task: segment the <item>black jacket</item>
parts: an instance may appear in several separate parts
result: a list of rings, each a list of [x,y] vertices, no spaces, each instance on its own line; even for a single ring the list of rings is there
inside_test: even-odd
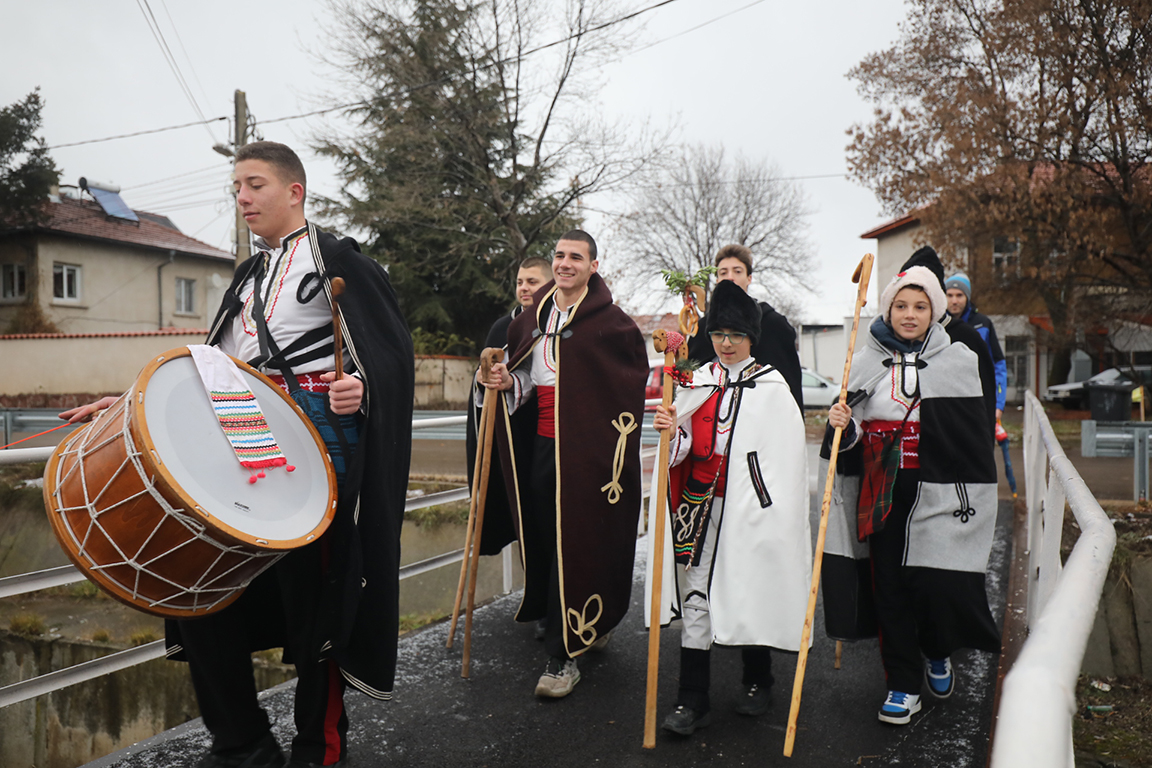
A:
[[[346,288],[339,301],[345,347],[355,370],[365,382],[363,406],[364,419],[357,448],[348,468],[335,517],[325,536],[329,541],[330,564],[315,622],[314,648],[336,660],[346,680],[364,693],[380,699],[390,698],[394,681],[397,655],[400,544],[411,452],[411,426],[414,386],[414,355],[410,334],[386,272],[378,262],[362,254],[355,240],[324,233],[309,226],[319,245],[316,267],[330,301],[332,278],[343,277]],[[222,330],[242,308],[238,292],[255,268],[259,256],[241,263],[223,300],[206,343],[218,344]],[[253,627],[247,639],[254,649],[283,645],[268,628],[283,627],[282,617],[273,614],[283,608],[275,605],[249,617]],[[179,622],[167,621],[168,648],[179,647]]]

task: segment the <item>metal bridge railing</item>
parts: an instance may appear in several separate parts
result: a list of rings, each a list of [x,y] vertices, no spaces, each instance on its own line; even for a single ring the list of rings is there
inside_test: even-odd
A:
[[[86,662],[0,688],[0,708],[115,672],[128,667],[165,656],[164,640],[159,640],[137,647],[117,652]],[[0,578],[0,599],[82,581],[87,577],[71,564],[36,572]],[[400,567],[399,579],[411,578],[462,560],[465,552],[463,548]],[[462,487],[407,500],[405,507],[406,512],[437,505],[470,499],[470,488]],[[0,450],[0,466],[47,461],[55,447],[48,447]],[[440,430],[466,425],[467,417],[462,415],[413,419],[413,430]],[[502,552],[503,589],[505,593],[511,591],[513,572],[511,545]],[[645,428],[653,435],[650,412],[645,418]],[[645,456],[655,454],[654,447],[643,450]],[[639,533],[643,533],[644,520],[641,514]],[[660,400],[650,400],[645,405],[659,404]]]
[[[1029,635],[1003,683],[991,760],[991,768],[1020,768],[1027,766],[1054,768],[1073,766],[1072,721],[1075,711],[1075,687],[1116,541],[1115,529],[1062,449],[1037,397],[1026,391],[1023,443],[1027,508],[1028,576],[1026,617]],[[1066,501],[1082,531],[1065,563],[1061,566],[1060,550]]]
[[[0,708],[165,656],[165,645],[162,639],[139,646],[114,653],[96,659],[0,688]],[[8,597],[83,581],[87,578],[71,564],[32,573],[20,574],[0,579],[0,598]],[[400,567],[400,579],[410,578],[461,560],[465,550],[459,549]],[[405,505],[406,512],[437,505],[470,499],[470,492],[467,486],[411,499]],[[55,448],[51,447],[0,450],[0,465],[46,461]],[[465,425],[465,415],[430,419],[413,419],[413,430]],[[504,592],[511,590],[511,549],[504,548]]]

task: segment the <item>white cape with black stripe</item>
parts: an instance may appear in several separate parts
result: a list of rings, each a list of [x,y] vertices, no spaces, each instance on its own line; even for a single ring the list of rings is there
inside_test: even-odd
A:
[[[812,570],[812,553],[804,422],[786,381],[775,368],[762,368],[743,377],[756,385],[740,388],[728,451],[729,462],[719,529],[709,586],[709,600],[714,642],[723,645],[758,645],[798,652],[805,617]],[[695,372],[693,385],[677,392],[678,423],[683,424],[718,389],[720,364],[713,363]],[[670,524],[666,514],[662,583],[661,625],[679,617],[679,592],[674,579],[682,568],[673,566]],[[650,621],[652,568],[651,534],[644,620]],[[649,497],[649,520],[655,519],[655,505]],[[667,508],[675,513],[676,505],[669,500]]]

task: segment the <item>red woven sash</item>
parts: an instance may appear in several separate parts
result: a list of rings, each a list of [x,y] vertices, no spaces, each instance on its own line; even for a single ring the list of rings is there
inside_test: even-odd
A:
[[[555,396],[555,386],[537,386],[538,412],[537,435],[548,438],[555,439],[555,422],[554,418]]]

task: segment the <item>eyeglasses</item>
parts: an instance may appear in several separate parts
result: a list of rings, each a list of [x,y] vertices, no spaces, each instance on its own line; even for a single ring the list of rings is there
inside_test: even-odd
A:
[[[719,331],[715,331],[708,334],[714,343],[721,343],[726,340],[735,345],[741,345],[749,335],[742,333],[727,333]]]

